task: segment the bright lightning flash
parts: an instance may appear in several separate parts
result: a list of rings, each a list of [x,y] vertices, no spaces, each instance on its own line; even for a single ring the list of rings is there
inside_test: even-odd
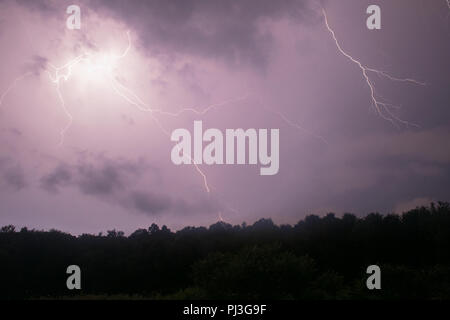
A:
[[[239,100],[244,99],[246,96],[216,104],[210,106],[201,111],[191,107],[182,109],[175,113],[166,112],[161,109],[152,108],[145,103],[141,98],[130,89],[119,82],[114,72],[120,60],[126,57],[131,48],[131,43],[130,32],[127,33],[128,44],[126,48],[120,55],[110,54],[93,54],[89,52],[85,52],[59,67],[48,62],[48,67],[45,71],[47,74],[51,83],[55,85],[58,97],[61,107],[68,119],[68,124],[60,131],[60,140],[59,145],[63,146],[65,135],[73,123],[73,116],[69,111],[61,89],[63,82],[67,82],[74,74],[75,66],[80,74],[90,80],[102,81],[107,78],[114,92],[126,101],[140,110],[152,113],[154,112],[167,115],[178,116],[185,112],[193,112],[200,115],[205,113],[216,107]],[[30,71],[14,80],[0,96],[0,107],[5,98],[13,88],[17,86],[18,82],[32,73]],[[211,190],[206,175],[193,160],[188,154],[196,170],[202,176],[204,187],[208,194]],[[164,134],[171,136],[154,115],[150,115]]]

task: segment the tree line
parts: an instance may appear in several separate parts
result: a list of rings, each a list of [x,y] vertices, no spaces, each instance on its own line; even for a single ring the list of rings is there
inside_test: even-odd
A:
[[[207,227],[188,227],[175,232],[155,224],[146,229],[138,229],[127,237],[122,231],[112,230],[104,234],[75,236],[55,230],[45,231],[22,229],[17,231],[13,225],[0,228],[0,299],[80,298],[85,297],[109,298],[190,299],[450,299],[450,205],[441,202],[425,207],[419,207],[399,215],[372,213],[362,218],[349,213],[338,217],[331,213],[321,217],[312,214],[294,225],[276,225],[269,219],[262,219],[251,225],[235,225],[219,222]],[[76,264],[82,269],[82,289],[69,291],[66,286],[66,267]],[[380,266],[382,290],[368,290],[366,286],[366,267],[374,264]]]

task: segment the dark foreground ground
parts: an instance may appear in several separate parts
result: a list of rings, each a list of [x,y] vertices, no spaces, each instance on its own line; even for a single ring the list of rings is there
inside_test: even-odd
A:
[[[117,299],[366,299],[450,299],[450,208],[448,203],[439,203],[409,211],[400,216],[372,214],[360,219],[349,213],[338,219],[332,213],[324,217],[309,216],[294,226],[276,226],[269,220],[261,220],[250,226],[234,226],[221,222],[206,228],[189,227],[177,232],[153,225],[147,229],[141,229],[126,237],[120,232],[113,230],[104,235],[83,235],[77,237],[57,231],[15,230],[13,226],[2,227],[0,234],[0,299],[52,299],[56,298]],[[381,290],[368,290],[366,286],[366,267],[374,264],[381,267]],[[78,265],[81,269],[81,290],[68,290],[66,268],[70,265]]]

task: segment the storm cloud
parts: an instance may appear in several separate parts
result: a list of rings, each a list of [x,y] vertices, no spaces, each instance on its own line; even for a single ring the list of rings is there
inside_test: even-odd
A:
[[[27,183],[24,170],[20,164],[9,158],[0,158],[0,167],[1,181],[4,187],[11,190],[18,191],[26,187]]]
[[[102,231],[105,225],[128,231],[156,222],[175,229],[190,225],[208,225],[220,219],[237,224],[270,217],[277,223],[295,223],[306,215],[351,212],[362,215],[375,211],[386,213],[411,207],[431,200],[450,200],[450,139],[449,120],[450,53],[448,8],[445,1],[399,0],[380,0],[382,29],[369,31],[366,24],[368,0],[330,1],[283,0],[215,1],[199,0],[165,1],[84,0],[77,2],[81,10],[81,30],[68,30],[66,25],[68,1],[0,1],[1,32],[0,95],[6,91],[0,107],[0,158],[9,160],[0,162],[0,223],[44,227],[48,225],[75,232]],[[280,129],[280,171],[274,176],[260,176],[253,165],[174,165],[170,158],[173,143],[169,134],[179,127],[191,131],[195,120],[201,120],[205,128],[228,129]],[[391,79],[372,72],[368,73],[377,98],[384,103],[383,115],[392,115],[391,122],[382,117],[371,101],[371,90],[359,64],[393,75]],[[63,67],[84,52],[87,58],[69,68]],[[324,23],[323,6],[335,38]],[[56,70],[49,65],[60,67],[60,81],[54,81]],[[425,86],[394,79],[415,79]]]
[[[73,187],[81,193],[133,211],[152,216],[162,214],[166,212],[175,212],[183,214],[195,214],[209,212],[213,210],[220,210],[221,206],[218,201],[203,197],[194,201],[186,201],[173,196],[144,190],[137,187],[139,182],[145,174],[154,169],[143,161],[117,160],[102,156],[97,156],[90,159],[81,158],[76,165],[60,164],[40,178],[40,188],[51,194],[58,194],[66,187]],[[13,184],[15,180],[8,183]]]
[[[314,24],[319,22],[321,18],[316,8],[324,1],[300,0],[254,0],[240,1],[228,0],[220,1],[186,0],[182,1],[170,0],[87,0],[79,2],[84,14],[88,15],[94,12],[99,15],[117,20],[138,33],[140,42],[147,52],[153,55],[166,55],[191,54],[215,60],[220,58],[230,65],[240,66],[248,64],[263,68],[269,60],[274,43],[271,33],[265,30],[264,23],[285,18],[307,24]],[[42,14],[52,16],[57,12],[65,9],[64,4],[43,0],[30,1],[22,0],[18,3],[38,11]]]

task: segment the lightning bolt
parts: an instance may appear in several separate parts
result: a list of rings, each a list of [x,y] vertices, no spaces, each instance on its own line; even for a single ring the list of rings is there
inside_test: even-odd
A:
[[[49,70],[45,70],[48,75],[51,82],[55,85],[57,93],[58,98],[60,101],[62,109],[69,120],[66,126],[61,130],[60,135],[60,139],[59,146],[63,146],[66,131],[70,128],[73,122],[73,117],[67,108],[64,98],[61,91],[61,81],[67,81],[71,77],[73,68],[82,61],[86,61],[88,55],[85,53],[71,60],[62,66],[57,67],[50,63],[47,64],[53,69],[54,77]]]
[[[397,122],[408,126],[410,125],[417,126],[417,125],[398,118],[392,113],[391,109],[396,108],[397,106],[381,101],[376,97],[375,88],[373,83],[369,76],[369,72],[375,74],[381,77],[384,77],[392,81],[411,83],[417,85],[425,85],[427,84],[410,78],[400,78],[389,75],[387,72],[368,67],[364,65],[358,60],[345,51],[338,40],[334,31],[329,24],[327,15],[325,10],[322,8],[322,12],[327,30],[329,31],[340,53],[352,62],[358,66],[367,85],[369,87],[371,103],[378,115],[382,118],[394,124]]]
[[[181,114],[189,112],[189,113],[193,113],[197,115],[204,115],[210,111],[216,108],[235,102],[237,102],[248,99],[249,95],[251,94],[247,93],[242,96],[235,98],[223,101],[223,102],[212,104],[206,107],[203,107],[203,109],[199,110],[199,108],[191,107],[181,108],[179,111],[175,112],[170,112],[164,111],[161,109],[157,109],[153,110],[154,112],[165,115],[176,117],[181,115]]]
[[[329,144],[327,140],[324,137],[309,130],[300,125],[299,123],[289,119],[286,115],[279,111],[272,109],[266,108],[266,110],[273,113],[279,117],[283,121],[290,126],[301,131],[306,134],[311,136],[322,141],[323,142],[328,145]]]
[[[12,82],[0,96],[0,108],[3,104],[4,100],[9,93],[17,86],[18,82],[31,75],[32,73],[33,72],[28,72],[18,77],[12,81]]]
[[[189,159],[190,161],[194,166],[195,170],[199,173],[203,180],[204,187],[208,195],[211,191],[211,190],[206,174],[202,171],[198,165],[191,156],[192,155],[185,154],[183,151],[183,156]],[[160,129],[166,136],[170,138],[170,133],[163,127],[158,119],[152,115],[151,116],[151,117],[155,122]],[[177,143],[177,147],[179,153],[181,149]]]

